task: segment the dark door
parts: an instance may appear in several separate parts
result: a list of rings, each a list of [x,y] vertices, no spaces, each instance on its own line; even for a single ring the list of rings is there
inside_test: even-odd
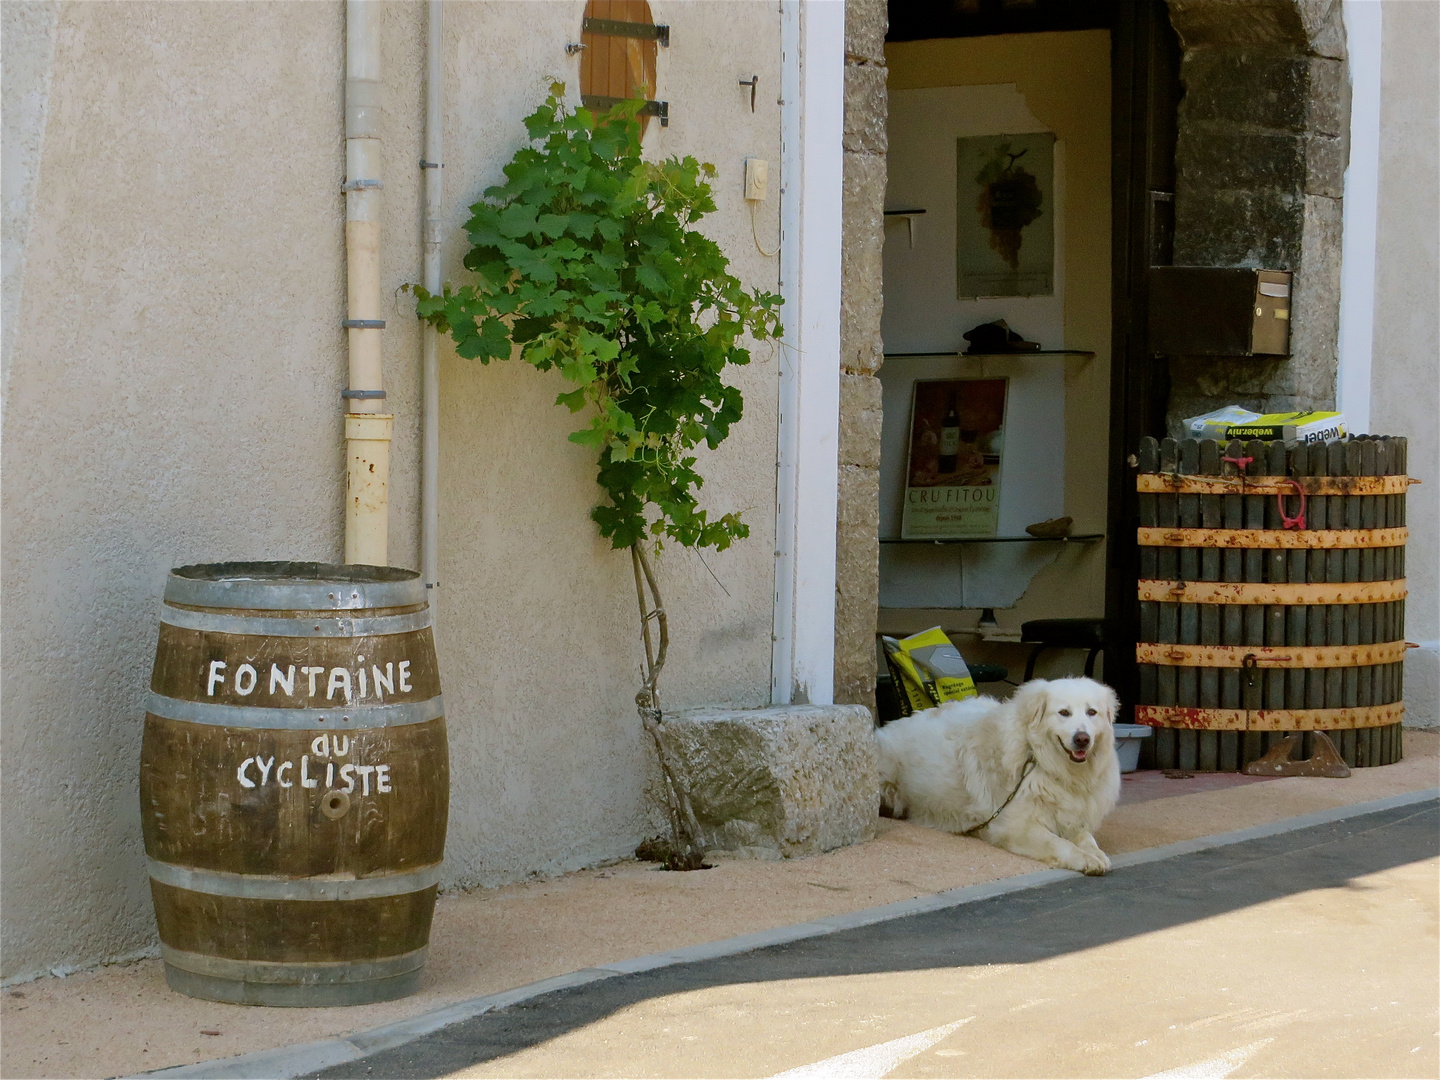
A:
[[[1138,550],[1136,542],[1138,507],[1134,471],[1128,462],[1142,436],[1164,437],[1169,383],[1166,361],[1151,358],[1146,337],[1148,267],[1172,262],[1173,239],[1176,118],[1181,89],[1179,81],[1180,48],[1163,0],[1122,0],[1116,6],[1112,34],[1112,307],[1111,432],[1107,538],[1106,616],[1112,645],[1105,655],[1105,680],[1119,692],[1127,715],[1137,687],[1133,647],[1138,635]]]

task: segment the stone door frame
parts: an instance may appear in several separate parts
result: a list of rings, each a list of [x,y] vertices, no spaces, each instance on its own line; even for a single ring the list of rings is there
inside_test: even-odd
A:
[[[1338,359],[1342,191],[1348,152],[1349,90],[1341,0],[1139,0],[1118,3],[1112,38],[1114,172],[1112,418],[1106,615],[1117,640],[1133,640],[1134,507],[1126,461],[1141,434],[1165,435],[1180,417],[1232,402],[1275,409],[1333,407]],[[884,43],[888,22],[885,0],[846,0],[840,422],[835,617],[835,702],[874,704],[878,566],[882,267],[887,103]],[[1292,355],[1279,360],[1150,356],[1144,333],[1146,269],[1166,259],[1180,265],[1243,266],[1293,271]],[[1178,77],[1185,90],[1174,115],[1173,154],[1164,122],[1157,124],[1149,88],[1168,77],[1162,37],[1171,32],[1178,43]],[[1163,200],[1151,197],[1169,175],[1174,239],[1154,250],[1156,235],[1166,231]],[[1112,663],[1107,678],[1128,698],[1134,664]]]

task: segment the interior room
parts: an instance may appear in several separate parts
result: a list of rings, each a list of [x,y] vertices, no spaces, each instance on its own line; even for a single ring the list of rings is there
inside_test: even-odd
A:
[[[1104,619],[1111,376],[1111,31],[1106,27],[929,37],[934,28],[893,23],[889,44],[888,182],[885,203],[883,421],[880,485],[879,635],[904,636],[939,624],[954,641],[986,693],[1004,695],[1022,678],[1032,645],[1021,643],[1021,625],[1034,619]],[[1087,654],[1056,649],[1038,658],[1037,676],[1079,673]]]

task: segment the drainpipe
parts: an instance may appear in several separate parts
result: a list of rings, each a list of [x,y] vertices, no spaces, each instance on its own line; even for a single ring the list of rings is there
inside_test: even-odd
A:
[[[443,78],[442,52],[443,0],[428,0],[427,95],[424,159],[420,162],[424,177],[423,285],[431,294],[441,291],[442,129],[442,100]],[[427,322],[422,325],[421,574],[434,612],[438,585],[438,540],[439,378],[436,328]]]
[[[381,149],[382,84],[380,80],[379,7],[377,0],[346,0],[346,244],[348,309],[349,387],[342,393],[346,401],[345,428],[347,467],[345,527],[345,562],[381,565],[387,564],[389,450],[394,416],[385,412],[381,364],[383,319],[380,299]]]

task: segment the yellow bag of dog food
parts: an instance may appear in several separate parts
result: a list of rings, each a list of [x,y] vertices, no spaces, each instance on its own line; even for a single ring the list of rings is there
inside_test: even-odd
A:
[[[939,626],[902,639],[883,637],[882,641],[887,663],[896,686],[903,716],[934,707],[946,701],[961,700],[978,694],[974,682],[962,657]]]

